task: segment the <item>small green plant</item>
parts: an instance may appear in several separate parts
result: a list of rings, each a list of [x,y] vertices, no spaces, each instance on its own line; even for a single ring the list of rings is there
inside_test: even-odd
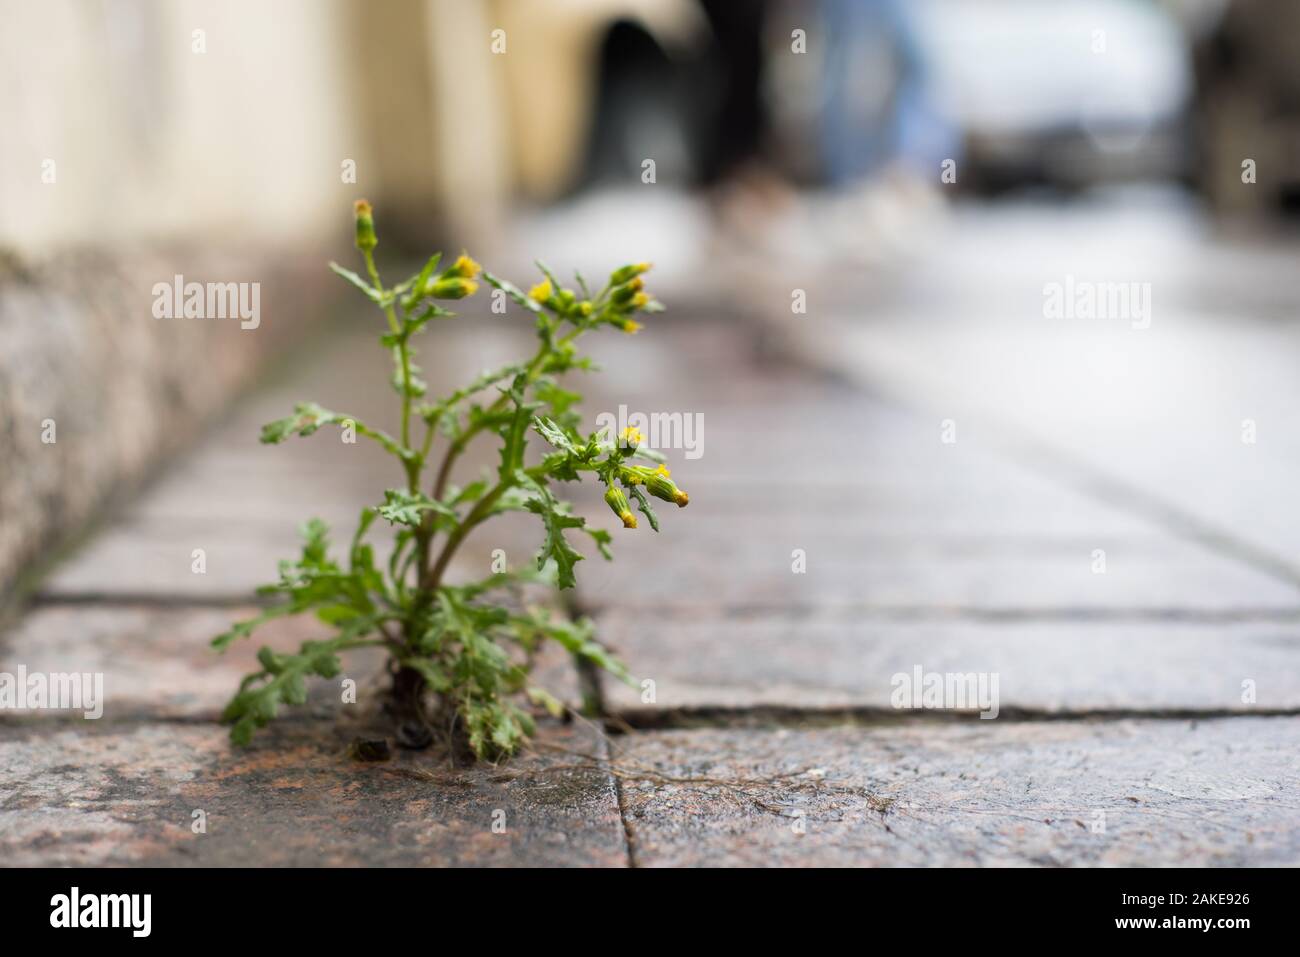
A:
[[[246,677],[223,713],[235,743],[244,744],[286,704],[304,704],[308,676],[335,677],[341,672],[340,653],[365,646],[386,648],[393,680],[389,705],[399,723],[399,741],[411,746],[428,745],[434,727],[451,729],[454,744],[486,759],[513,753],[535,728],[525,701],[558,715],[564,710],[555,696],[529,684],[530,665],[542,642],[557,641],[581,665],[595,665],[630,681],[625,669],[594,638],[590,620],[571,621],[553,608],[525,606],[517,598],[520,583],[539,582],[565,589],[575,586],[574,565],[583,558],[566,535],[583,534],[609,560],[611,532],[590,526],[556,495],[555,486],[591,474],[606,486],[605,500],[627,529],[638,525],[628,496],[657,532],[659,523],[647,495],[685,507],[689,497],[675,485],[659,454],[643,447],[634,429],[617,436],[580,432],[579,394],[559,385],[564,372],[594,368],[576,349],[580,335],[607,326],[630,333],[640,328],[633,316],[663,309],[642,287],[646,263],[622,266],[594,296],[581,276],[567,289],[540,263],[543,279],[527,293],[484,270],[465,254],[440,271],[440,255],[433,255],[420,272],[390,288],[382,283],[373,255],[377,242],[370,204],[356,202],[356,241],[367,271],[364,277],[332,263],[331,268],[363,293],[388,320],[380,342],[394,357],[392,384],[400,400],[400,434],[394,437],[351,416],[308,403],[297,404],[293,414],[264,426],[260,441],[274,444],[336,424],[372,440],[397,460],[403,482],[383,493],[383,501],[364,508],[342,563],[330,555],[327,526],[315,518],[303,525],[304,544],[299,559],[280,562],[280,581],[259,591],[280,599],[255,618],[239,622],[212,642],[223,650],[271,619],[310,612],[331,629],[332,636],[303,643],[296,655],[260,649],[261,670]],[[454,315],[438,303],[474,295],[479,276],[533,316],[539,345],[533,357],[486,373],[435,401],[429,401],[411,341],[431,322]],[[455,585],[446,579],[451,560],[468,535],[487,520],[507,511],[529,511],[539,518],[544,536],[535,567]],[[452,485],[454,465],[472,440],[494,435],[500,446],[499,467],[462,486]],[[379,518],[394,529],[388,554],[381,560],[367,537]],[[535,433],[547,442],[543,455],[529,457],[529,439]]]

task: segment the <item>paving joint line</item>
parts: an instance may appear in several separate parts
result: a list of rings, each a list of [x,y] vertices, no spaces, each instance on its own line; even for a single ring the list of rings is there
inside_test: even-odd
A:
[[[1124,721],[1169,722],[1196,722],[1255,718],[1274,719],[1300,718],[1300,707],[1241,709],[1213,708],[1105,708],[1053,711],[1015,706],[1001,706],[997,719],[982,719],[975,710],[897,709],[880,706],[853,706],[836,708],[766,705],[730,707],[708,706],[662,709],[626,709],[602,713],[604,732],[610,739],[650,732],[701,730],[811,730],[848,727],[887,728],[972,725],[992,728],[991,720],[1004,724],[1055,724],[1074,723],[1101,725]],[[0,733],[17,732],[37,736],[77,729],[97,735],[149,727],[209,727],[216,732],[226,729],[215,712],[191,715],[134,713],[97,721],[88,729],[84,720],[71,717],[50,719],[16,715],[0,719]],[[638,866],[622,785],[613,775],[630,868]],[[283,715],[280,723],[333,731],[335,726],[312,715]],[[595,758],[598,762],[613,763],[613,758]]]
[[[1006,457],[1104,504],[1142,518],[1180,539],[1197,544],[1222,557],[1230,558],[1300,591],[1300,569],[1280,556],[1233,535],[1146,490],[1054,446],[1008,421],[1004,416],[984,408],[995,435],[1002,434],[1001,451]],[[831,360],[821,352],[798,346],[788,334],[781,336],[787,357],[805,369],[916,415],[936,408],[887,377],[870,377],[860,368],[847,368],[844,362]]]
[[[269,597],[250,594],[225,593],[210,595],[171,594],[145,591],[140,592],[124,591],[116,592],[91,590],[79,592],[34,593],[26,601],[26,610],[44,607],[77,606],[137,607],[154,608],[179,608],[192,607],[197,609],[252,607],[268,607],[275,603]]]
[[[596,617],[610,611],[652,611],[669,620],[699,620],[703,614],[712,619],[759,620],[804,620],[813,618],[830,623],[842,619],[895,622],[969,621],[1003,623],[1063,622],[1172,623],[1215,625],[1239,623],[1300,623],[1300,607],[1244,607],[1220,609],[1196,609],[1167,606],[1133,607],[1080,607],[1062,606],[1038,608],[912,605],[879,605],[836,602],[762,604],[751,602],[740,604],[621,604],[582,605],[582,613]],[[24,609],[68,607],[144,608],[209,610],[273,606],[272,599],[252,594],[177,595],[149,592],[113,592],[91,591],[33,595]]]
[[[605,612],[654,612],[660,619],[677,620],[806,621],[834,622],[844,620],[879,622],[903,622],[968,621],[1001,623],[1040,622],[1085,624],[1099,622],[1130,623],[1178,623],[1212,625],[1239,623],[1292,623],[1300,621],[1300,608],[1234,608],[1218,610],[1169,607],[1123,607],[1107,608],[1067,607],[1028,608],[960,606],[880,606],[839,603],[814,603],[766,605],[747,602],[743,604],[643,605],[622,603],[589,607],[587,614],[598,616]]]
[[[1002,706],[996,719],[983,719],[974,710],[896,709],[880,706],[855,706],[839,708],[814,708],[795,706],[754,705],[734,707],[687,707],[661,710],[625,709],[609,713],[610,734],[668,730],[766,728],[791,730],[859,725],[889,727],[924,724],[945,725],[965,724],[988,725],[992,722],[1023,724],[1078,722],[1096,724],[1130,720],[1155,721],[1193,721],[1247,718],[1300,718],[1300,708],[1258,708],[1250,711],[1221,708],[1113,708],[1081,709],[1054,711],[1016,706]]]

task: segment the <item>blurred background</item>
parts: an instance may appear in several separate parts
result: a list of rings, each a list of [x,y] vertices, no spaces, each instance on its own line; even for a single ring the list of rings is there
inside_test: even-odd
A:
[[[625,259],[653,259],[656,290],[686,321],[732,323],[735,344],[821,365],[978,429],[999,427],[1212,528],[1230,528],[1261,562],[1295,576],[1288,553],[1300,520],[1275,506],[1292,488],[1300,445],[1294,436],[1297,276],[1294,220],[1300,204],[1300,10],[1291,0],[322,0],[51,0],[38,4],[1,0],[0,24],[0,585],[13,589],[54,541],[67,541],[298,343],[324,329],[341,295],[319,263],[347,255],[352,199],[364,195],[376,204],[387,254],[463,246],[523,282],[532,256],[597,275]],[[262,282],[262,326],[254,333],[203,323],[158,323],[148,317],[153,283],[173,277]],[[1150,322],[1049,316],[1046,288],[1067,281],[1147,284]],[[40,438],[46,418],[79,440],[50,449]],[[1247,419],[1262,436],[1248,463],[1239,456]]]
[[[405,209],[413,231],[441,228],[474,243],[499,240],[522,215],[622,191],[650,197],[666,216],[675,195],[698,204],[703,219],[839,192],[841,199],[874,183],[937,187],[941,162],[955,162],[954,194],[986,200],[1037,188],[1068,196],[1106,184],[1140,181],[1186,186],[1214,212],[1280,215],[1297,206],[1295,10],[1279,0],[970,0],[739,0],[529,0],[341,2],[234,3],[70,0],[38,5],[5,4],[5,244],[34,251],[62,244],[183,236],[298,241],[336,222],[341,163],[352,159],[358,186]],[[1258,190],[1239,190],[1243,149],[1258,163]],[[22,170],[37,169],[37,184],[50,185],[47,159],[58,164],[59,190],[33,190]],[[658,191],[636,191],[645,159],[655,159]],[[840,252],[864,255],[865,235]]]

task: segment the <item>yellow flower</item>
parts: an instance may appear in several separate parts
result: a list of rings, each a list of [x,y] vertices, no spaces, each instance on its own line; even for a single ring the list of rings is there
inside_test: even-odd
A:
[[[628,427],[623,429],[619,436],[620,445],[625,446],[633,450],[637,448],[644,440],[642,433],[635,427]]]
[[[528,294],[531,299],[540,302],[545,302],[552,296],[552,287],[549,280],[544,280],[530,289]]]
[[[628,334],[636,334],[642,327],[642,325],[634,320],[627,320],[622,327],[622,331]]]
[[[649,303],[649,296],[644,292],[639,292],[631,299],[631,304],[634,309],[644,308]]]
[[[467,279],[474,278],[481,270],[482,266],[467,254],[461,254],[456,260],[447,274],[461,277]]]
[[[665,477],[671,477],[671,472],[665,464],[659,464],[655,472]]]

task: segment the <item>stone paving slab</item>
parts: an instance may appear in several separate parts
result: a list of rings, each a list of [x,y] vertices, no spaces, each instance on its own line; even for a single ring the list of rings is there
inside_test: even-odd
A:
[[[674,401],[702,405],[709,426],[706,456],[692,463],[669,451],[694,500],[688,512],[664,509],[664,535],[617,536],[630,562],[652,562],[666,585],[629,591],[626,565],[584,564],[584,597],[594,609],[616,594],[622,600],[799,603],[1050,607],[1111,604],[1162,607],[1184,600],[1203,608],[1295,608],[1294,588],[1194,545],[1155,533],[1142,521],[997,460],[971,441],[945,447],[931,424],[882,403],[785,373],[763,381],[758,408],[702,376],[679,376],[688,383]],[[368,338],[349,339],[269,396],[259,397],[59,570],[45,586],[46,597],[165,595],[199,601],[233,601],[274,576],[275,562],[296,549],[298,522],[318,514],[345,536],[360,506],[392,480],[393,466],[364,442],[348,447],[329,431],[273,449],[256,445],[257,424],[289,407],[298,395],[325,393],[325,401],[383,419],[381,398],[357,383]],[[503,548],[513,564],[530,559],[537,530],[521,519],[516,540],[506,519],[471,537],[463,563],[468,576],[490,563],[492,548]],[[701,344],[684,351],[701,366],[717,360],[718,334],[672,332],[675,339]],[[613,520],[590,489],[571,488],[595,521],[607,527]],[[805,549],[813,573],[787,581],[793,548]],[[842,406],[858,440],[845,448],[843,431],[824,410]],[[637,405],[638,375],[616,377],[622,399]],[[1093,548],[1106,548],[1113,571],[1102,577],[1091,572]],[[471,352],[467,332],[450,338],[447,363]],[[598,376],[589,412],[612,402],[607,384]],[[760,528],[769,547],[754,549],[738,530]],[[484,362],[509,351],[493,334]],[[196,547],[206,553],[206,575],[191,571]],[[707,566],[681,569],[681,555],[706,558]],[[491,463],[486,444],[469,467]],[[861,475],[861,487],[842,478]]]
[[[386,386],[389,360],[377,343],[378,326],[362,327],[337,339],[272,387],[251,396],[184,458],[171,466],[144,494],[118,511],[111,522],[65,561],[42,585],[45,598],[166,596],[169,600],[228,601],[251,595],[257,586],[276,579],[276,561],[297,554],[299,524],[316,516],[332,525],[335,543],[346,543],[363,506],[382,501],[385,488],[403,485],[400,467],[364,437],[348,445],[334,427],[272,447],[257,442],[262,423],[290,414],[297,401],[312,400],[327,408],[355,414],[374,427],[395,431],[396,397]],[[532,346],[525,329],[474,323],[462,329],[441,326],[437,349],[422,357],[427,378],[461,383],[483,367],[499,365]],[[464,482],[495,461],[486,443],[466,456],[456,479]],[[468,576],[490,564],[476,536],[470,540],[462,567]],[[497,544],[527,524],[521,520],[505,520],[494,526]],[[194,549],[203,549],[208,570],[202,575],[192,572]],[[382,523],[371,532],[376,541],[389,535]],[[530,525],[529,545],[541,540]]]
[[[630,584],[620,563],[583,565],[582,598],[588,608],[690,606],[797,608],[855,606],[1052,610],[1182,609],[1187,612],[1295,612],[1300,606],[1296,583],[1181,535],[1128,502],[1100,499],[1010,460],[967,422],[958,424],[954,442],[945,444],[939,420],[786,368],[719,377],[717,368],[738,362],[724,329],[673,330],[681,366],[665,394],[662,378],[644,372],[597,381],[590,408],[683,412],[703,418],[701,458],[690,460],[685,449],[665,449],[676,479],[692,493],[689,509],[659,508],[663,531],[655,537],[644,520],[634,534],[615,529],[615,550],[639,569]],[[578,492],[582,513],[599,525],[615,524],[592,489]],[[597,353],[611,367],[625,359],[625,344],[603,345],[611,354]],[[807,574],[791,572],[796,548],[806,555]],[[1095,551],[1105,552],[1106,573],[1094,572]]]
[[[558,768],[582,763],[567,751],[599,754],[600,742],[584,726],[544,726],[535,753],[518,757],[505,768],[449,769],[425,753],[398,752],[387,762],[361,763],[345,755],[355,729],[318,722],[273,723],[248,749],[233,749],[216,725],[162,723],[59,730],[0,727],[0,862],[9,866],[626,866],[627,856],[613,778],[599,770]],[[195,810],[206,814],[206,833],[194,833]],[[493,831],[494,819],[504,823],[504,832]]]
[[[747,608],[918,607],[1040,610],[1049,609],[1181,609],[1192,613],[1267,609],[1290,613],[1300,608],[1300,592],[1241,563],[1197,546],[1166,537],[1057,542],[1047,538],[945,547],[941,541],[878,542],[870,535],[838,530],[799,529],[783,522],[779,529],[764,527],[758,518],[752,527],[699,527],[694,509],[706,510],[709,503],[693,501],[685,510],[660,510],[661,532],[656,536],[643,521],[636,531],[616,529],[615,551],[622,561],[587,563],[581,582],[584,599],[592,608],[677,606]],[[1104,550],[1105,571],[1094,572],[1093,549]],[[630,583],[624,569],[629,561],[639,572]]]
[[[37,607],[0,640],[0,669],[12,673],[20,664],[30,673],[82,672],[104,674],[104,722],[148,718],[216,718],[245,674],[259,669],[255,651],[265,643],[279,651],[295,650],[302,641],[324,635],[324,628],[308,616],[277,621],[258,631],[252,640],[239,642],[223,655],[210,648],[209,641],[235,621],[257,613],[253,606],[222,608],[159,608],[135,605],[81,606],[51,606]],[[59,712],[6,712],[44,723],[73,721],[73,727],[85,727],[77,716]],[[368,655],[362,650],[349,660],[361,663]]]
[[[1227,711],[1243,713],[1300,709],[1300,624],[1199,624],[1144,622],[956,621],[916,622],[878,621],[856,614],[785,618],[755,615],[735,618],[668,617],[613,610],[600,617],[600,638],[619,653],[639,679],[654,680],[655,702],[644,702],[641,690],[610,680],[604,686],[607,708],[652,722],[668,712],[759,708],[828,710],[878,709],[893,711],[894,675],[912,676],[917,665],[925,672],[996,675],[999,705],[1006,712],[1077,713],[1100,711]],[[1254,701],[1243,701],[1243,688],[1253,689]]]
[[[260,525],[250,518],[229,521],[184,519],[175,522],[123,520],[87,543],[51,578],[40,594],[48,601],[94,598],[114,600],[164,599],[168,601],[233,602],[252,600],[258,587],[278,580],[278,561],[298,556],[301,548],[300,521],[317,516],[330,525],[333,554],[341,558],[361,512],[360,504],[352,507],[339,498],[324,508],[285,507]],[[493,551],[501,548],[510,568],[529,562],[545,537],[536,516],[506,513],[467,538],[448,572],[451,580],[477,579],[492,574]],[[392,541],[392,531],[382,520],[372,526],[368,538],[385,561]],[[203,572],[195,572],[196,548],[202,550]],[[351,498],[358,503],[369,500],[363,492]],[[249,489],[250,501],[256,501],[257,491]],[[370,490],[381,487],[372,481]]]
[[[976,428],[1000,429],[1064,482],[1082,486],[1102,480],[1124,488],[1115,497],[1158,505],[1287,567],[1293,578],[1300,578],[1300,567],[1292,560],[1300,513],[1289,507],[1300,472],[1300,444],[1291,425],[1298,397],[1294,365],[1300,330],[1290,319],[1296,313],[1293,240],[1272,245],[1227,240],[1182,211],[1124,201],[1126,215],[1142,222],[1120,226],[1112,215],[1031,203],[1014,209],[971,208],[954,217],[931,240],[944,248],[944,283],[929,282],[932,265],[923,257],[898,266],[865,320],[858,296],[870,294],[873,277],[833,281],[845,298],[834,306],[826,300],[805,323],[792,323],[776,287],[755,301],[783,348],[868,387],[892,394],[936,418],[950,417]],[[1154,282],[1157,305],[1145,330],[1120,322],[1044,318],[1044,286],[1068,276],[1123,276],[1136,268]],[[910,296],[917,281],[933,295]],[[1151,243],[1154,234],[1169,237],[1169,243]]]
[[[875,550],[970,551],[976,548],[1007,549],[1014,546],[1040,550],[1049,544],[1086,551],[1119,542],[1171,541],[1171,537],[1128,515],[1095,507],[1085,499],[1030,493],[1009,496],[956,475],[940,485],[931,474],[929,485],[880,474],[860,482],[787,479],[783,481],[751,476],[699,475],[696,463],[672,463],[673,476],[690,494],[691,502],[685,511],[654,500],[665,530],[684,527],[709,537],[743,538],[740,533],[758,530],[782,540],[802,534],[871,544]],[[592,489],[573,489],[572,497],[583,513],[604,525],[615,520]]]
[[[843,727],[810,730],[708,729],[646,733],[618,739],[617,765],[625,769],[622,800],[637,866],[936,866],[990,865],[1077,866],[1240,866],[1300,864],[1300,768],[1293,759],[1300,742],[1300,718],[1222,720],[1013,723],[1003,721]]]
[[[222,655],[212,650],[208,642],[236,621],[254,616],[255,606],[219,607],[123,605],[56,605],[37,607],[0,640],[0,671],[11,673],[21,664],[30,673],[80,672],[104,674],[104,722],[152,719],[216,720],[244,675],[260,669],[255,654],[265,644],[281,652],[296,651],[303,640],[325,638],[332,632],[310,614],[275,620],[258,629],[250,639],[236,642]],[[309,706],[316,715],[327,718],[369,703],[387,687],[382,650],[366,648],[343,654],[344,673],[334,679],[309,679]],[[572,706],[581,702],[576,673],[566,652],[552,644],[540,651],[533,681]],[[5,711],[28,722],[81,724],[78,715],[53,711],[23,712]],[[342,683],[346,677],[356,681],[358,705],[342,704]]]

